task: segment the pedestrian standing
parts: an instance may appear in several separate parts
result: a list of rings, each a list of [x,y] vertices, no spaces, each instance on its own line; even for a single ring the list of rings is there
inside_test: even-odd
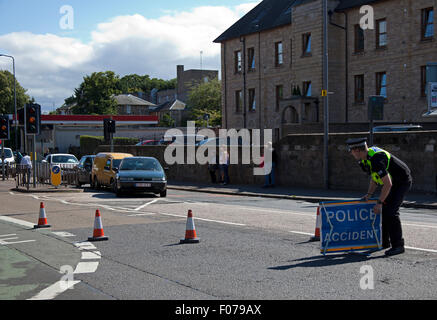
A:
[[[32,167],[32,162],[30,156],[25,153],[24,153],[20,163],[22,169],[24,173],[24,177],[23,181],[25,185],[26,184],[30,183],[30,175]]]
[[[211,182],[214,184],[217,183],[217,179],[216,172],[218,168],[218,160],[216,155],[214,151],[214,154],[210,156],[208,164],[208,170],[211,178]]]
[[[222,184],[225,185],[229,184],[229,175],[228,171],[229,163],[229,154],[228,154],[226,145],[222,145],[220,148],[219,159],[219,163],[221,176],[222,180]]]
[[[275,187],[275,170],[277,163],[277,154],[276,150],[273,146],[272,142],[268,142],[265,147],[264,150],[264,156],[262,162],[262,166],[265,170],[265,182],[263,186],[261,187],[266,188],[271,187]],[[270,152],[271,154],[271,166],[267,165],[266,166],[265,160],[266,162],[266,152]]]
[[[405,251],[399,209],[407,193],[411,189],[412,183],[411,171],[405,163],[392,154],[378,147],[373,146],[369,148],[367,144],[367,138],[359,138],[357,139],[348,139],[347,144],[352,155],[358,162],[361,168],[370,175],[370,181],[367,194],[361,198],[366,201],[372,197],[379,185],[381,189],[377,203],[373,209],[376,214],[382,214],[382,247],[387,248],[392,247],[384,253],[389,256],[403,253]]]

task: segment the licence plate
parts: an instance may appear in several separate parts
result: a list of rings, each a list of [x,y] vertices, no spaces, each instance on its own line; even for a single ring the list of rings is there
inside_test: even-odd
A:
[[[151,183],[136,183],[136,187],[151,187]]]

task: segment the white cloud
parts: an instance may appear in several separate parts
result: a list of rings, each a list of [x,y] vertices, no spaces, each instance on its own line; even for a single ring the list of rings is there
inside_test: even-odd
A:
[[[0,36],[0,52],[12,54],[15,58],[17,79],[28,91],[29,95],[34,96],[36,101],[51,106],[53,102],[58,107],[63,103],[64,99],[73,94],[73,89],[80,84],[84,76],[93,72],[111,70],[122,76],[129,73],[148,74],[152,77],[170,79],[176,77],[176,64],[183,64],[187,69],[200,67],[200,51],[203,52],[203,68],[220,70],[220,46],[212,41],[259,2],[244,3],[234,8],[206,6],[194,8],[190,11],[169,13],[157,19],[149,19],[139,14],[116,17],[108,21],[98,24],[97,29],[91,32],[91,42],[84,43],[77,39],[49,34],[34,34],[30,32],[18,32]],[[11,70],[10,62],[0,58],[0,69]]]

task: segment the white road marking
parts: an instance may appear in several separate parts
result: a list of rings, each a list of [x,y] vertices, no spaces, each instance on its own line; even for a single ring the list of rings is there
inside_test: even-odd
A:
[[[429,249],[420,248],[412,247],[405,246],[406,249],[408,249],[420,251],[435,253],[437,253],[437,250]]]
[[[51,300],[55,298],[55,297],[69,289],[71,289],[77,284],[81,282],[79,281],[67,281],[63,280],[55,283],[49,287],[43,290],[35,296],[26,300]]]
[[[234,225],[241,226],[246,226],[246,224],[236,223],[223,221],[217,220],[208,219],[202,218],[197,218],[197,217],[193,219],[195,220],[199,220],[203,221],[214,222],[224,224]],[[157,214],[178,217],[183,218],[187,218],[187,216],[177,215],[176,214],[164,213],[161,212]]]
[[[142,216],[157,215],[154,213],[143,213],[139,214],[133,214],[127,216],[129,217],[135,217]]]
[[[84,260],[101,259],[101,253],[98,251],[92,252],[84,251],[83,253],[82,251],[82,255],[81,259]]]
[[[72,273],[76,274],[80,274],[93,273],[97,270],[99,263],[100,262],[79,262],[74,272]]]
[[[34,228],[34,226],[35,224],[25,221],[9,217],[4,216],[0,216],[0,220],[1,220],[12,223],[17,224],[23,226],[27,228]]]
[[[140,206],[135,209],[134,210],[134,211],[138,211],[148,206],[149,205],[154,203],[158,201],[160,199],[155,199]]]
[[[0,237],[7,237],[12,236],[16,236],[16,234],[7,234],[5,235],[0,235]]]
[[[75,235],[68,232],[51,232],[54,234],[61,237],[75,237]]]
[[[407,226],[420,227],[429,228],[433,228],[437,229],[437,226],[425,225],[413,224],[403,223],[401,224]]]
[[[291,233],[299,234],[304,235],[312,236],[315,234],[305,232],[295,231],[288,231]]]
[[[78,242],[74,243],[75,246],[79,248],[79,250],[91,250],[98,249],[90,242]]]

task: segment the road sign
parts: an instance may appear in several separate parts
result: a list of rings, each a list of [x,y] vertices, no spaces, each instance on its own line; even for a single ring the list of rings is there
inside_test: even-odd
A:
[[[321,253],[325,254],[328,252],[355,251],[381,248],[381,214],[376,214],[372,211],[377,201],[344,201],[342,202],[324,202],[320,203],[321,227]]]
[[[57,187],[58,186],[61,184],[61,167],[56,165],[51,168],[51,183],[52,185]]]
[[[328,94],[327,90],[322,90],[322,94],[321,95],[322,97],[326,97]]]

